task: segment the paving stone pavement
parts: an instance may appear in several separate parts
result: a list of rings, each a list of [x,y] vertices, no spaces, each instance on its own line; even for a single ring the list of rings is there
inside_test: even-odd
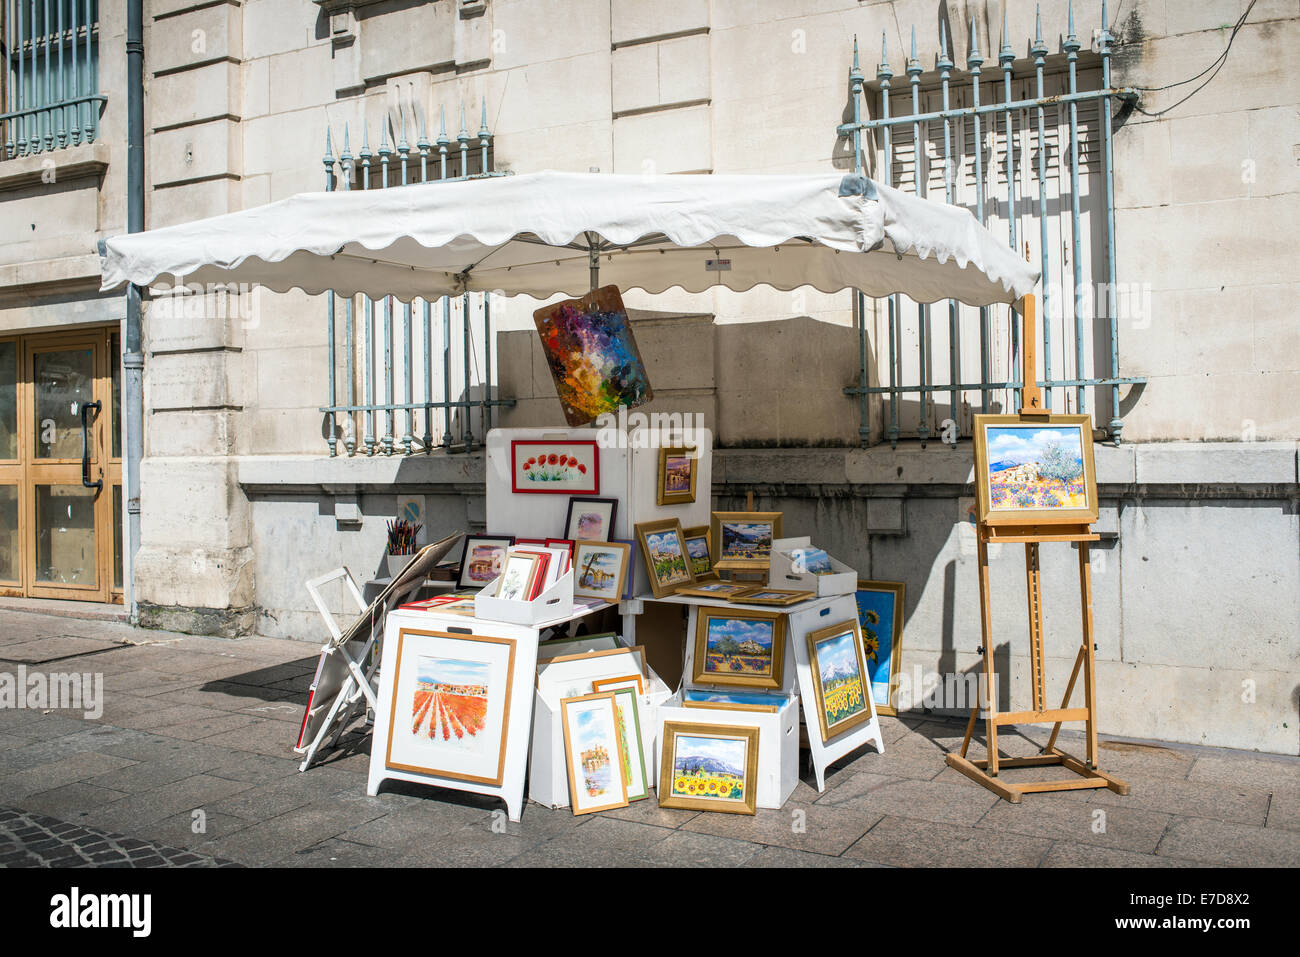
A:
[[[820,794],[807,766],[786,808],[745,816],[660,809],[653,797],[621,809],[581,817],[529,803],[520,823],[506,823],[497,800],[414,784],[394,783],[372,798],[364,793],[370,738],[364,726],[352,729],[320,764],[302,775],[292,750],[318,648],[316,644],[258,637],[233,641],[135,629],[123,624],[0,610],[0,669],[102,675],[104,712],[97,718],[72,710],[0,708],[0,866],[707,866],[747,867],[1014,866],[1300,866],[1300,759],[1214,749],[1102,740],[1102,766],[1131,783],[1131,795],[1077,791],[1027,796],[1021,805],[1009,805],[945,765],[944,754],[960,745],[963,723],[924,715],[882,719],[886,753],[869,748],[833,765]],[[1048,729],[1026,728],[1000,738],[1008,754],[1034,753]],[[1065,749],[1081,751],[1081,736],[1062,734]],[[1060,771],[1025,768],[1023,779]]]

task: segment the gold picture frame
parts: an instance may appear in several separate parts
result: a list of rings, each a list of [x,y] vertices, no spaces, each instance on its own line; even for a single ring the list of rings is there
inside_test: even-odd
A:
[[[824,742],[870,719],[872,712],[867,670],[858,623],[856,618],[811,631],[807,636],[812,681],[818,721]],[[826,683],[828,674],[844,676],[828,694]]]
[[[1096,523],[1099,510],[1092,435],[1092,420],[1088,414],[1031,416],[982,414],[974,416],[974,452],[978,523],[988,526],[1079,525]]]
[[[726,600],[731,603],[778,606],[782,607],[800,603],[816,597],[816,593],[812,591],[771,588],[760,586],[752,586],[742,591],[728,596]]]
[[[506,753],[510,724],[511,697],[513,690],[515,657],[517,643],[515,639],[432,630],[401,628],[398,634],[389,704],[389,724],[385,750],[385,768],[436,777],[497,786],[501,785],[505,775]],[[503,674],[504,689],[500,689],[503,705],[500,718],[500,738],[494,774],[483,775],[428,765],[418,765],[394,759],[394,736],[398,721],[411,721],[398,710],[398,698],[402,688],[403,655],[408,639],[437,639],[458,643],[478,643],[499,651],[498,645],[507,650]],[[429,717],[437,704],[436,692],[430,690],[433,700],[427,703],[424,712],[418,708],[418,699],[412,698],[412,712],[417,726],[436,719]],[[489,701],[493,687],[485,683],[481,697]],[[465,688],[457,687],[454,693],[459,697],[465,697]],[[484,652],[483,661],[475,660],[475,664],[485,664],[491,652]],[[421,672],[417,669],[417,693]],[[482,716],[486,726],[486,707]],[[412,657],[422,657],[413,652]],[[464,665],[458,658],[456,663]]]
[[[725,607],[699,606],[696,610],[692,679],[693,683],[779,690],[783,687],[784,671],[785,615],[774,611]],[[770,646],[764,652],[762,640],[765,636]],[[760,667],[765,658],[767,668]]]
[[[719,579],[715,581],[707,581],[693,585],[680,587],[673,593],[677,595],[728,600],[730,595],[753,589],[753,584],[746,582],[732,582]]]
[[[772,544],[782,536],[782,512],[718,512],[711,512],[710,535],[710,548],[714,568],[725,570],[768,569]],[[757,544],[749,546],[746,539],[757,538]]]
[[[655,598],[662,598],[673,594],[678,587],[694,585],[695,581],[680,520],[675,518],[637,524],[634,530],[641,551],[652,592]]]
[[[660,448],[659,452],[656,491],[656,503],[661,506],[666,505],[695,503],[699,465],[698,449],[692,447],[676,446]],[[681,488],[683,462],[686,463],[685,488]],[[674,487],[669,489],[670,479]]]
[[[667,721],[663,725],[658,795],[660,807],[755,815],[757,808],[757,775],[760,729],[756,726],[734,725],[713,725],[702,723]],[[697,744],[708,744],[708,754],[677,753],[681,744],[683,752],[704,749],[691,747]]]
[[[720,579],[712,564],[711,527],[706,525],[683,528],[683,534],[696,583],[719,581]],[[697,555],[691,554],[691,543],[697,543],[702,539],[704,543],[704,559],[702,563]]]
[[[561,699],[561,708],[565,758],[570,790],[570,807],[574,816],[628,806],[627,783],[623,773],[624,757],[624,745],[619,733],[619,715],[615,693],[611,691]],[[610,776],[610,800],[601,803],[580,801],[580,791],[576,780],[575,757],[581,757],[583,753],[575,755],[574,747],[581,747],[584,742],[575,739],[571,718],[579,708],[590,708],[594,712],[603,711],[597,702],[608,702],[608,726],[604,735],[603,759]],[[584,773],[594,771],[583,760]],[[596,741],[596,747],[602,746]]]

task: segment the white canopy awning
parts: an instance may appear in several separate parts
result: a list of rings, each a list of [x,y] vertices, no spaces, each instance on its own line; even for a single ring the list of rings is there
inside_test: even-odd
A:
[[[560,292],[578,296],[590,288],[590,249],[599,251],[599,283],[657,293],[676,286],[695,293],[717,286],[743,291],[761,283],[783,290],[808,285],[828,293],[854,287],[875,298],[899,292],[923,303],[951,297],[975,306],[1014,301],[1033,290],[1040,273],[961,208],[925,201],[857,175],[607,175],[551,171],[386,189],[309,193],[241,212],[109,239],[100,244],[104,291],[131,282],[145,287],[163,281],[258,284],[279,293],[296,287],[309,293],[432,298],[474,290],[547,297]]]

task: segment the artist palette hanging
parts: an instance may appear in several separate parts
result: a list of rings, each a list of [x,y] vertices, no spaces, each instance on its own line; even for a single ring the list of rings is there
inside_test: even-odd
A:
[[[599,288],[580,298],[559,301],[533,313],[544,354],[554,379],[567,424],[578,427],[593,422],[603,414],[616,412],[619,407],[635,408],[651,400],[653,393],[618,288],[612,285]]]

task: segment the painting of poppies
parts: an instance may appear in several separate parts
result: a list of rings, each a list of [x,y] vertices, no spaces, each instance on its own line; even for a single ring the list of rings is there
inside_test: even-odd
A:
[[[976,476],[982,522],[993,524],[1060,522],[1091,522],[1096,520],[1097,504],[1090,418],[1086,415],[1054,416],[1028,421],[1012,415],[978,416],[976,423]]]
[[[599,459],[597,442],[593,440],[549,441],[519,439],[511,442],[512,476],[512,491],[516,493],[541,493],[562,494],[585,493],[594,494],[599,492]]]
[[[568,426],[580,426],[593,422],[602,414],[616,412],[619,407],[635,408],[651,400],[653,393],[618,288],[606,285],[581,298],[558,302],[533,312],[544,355],[551,371]]]

